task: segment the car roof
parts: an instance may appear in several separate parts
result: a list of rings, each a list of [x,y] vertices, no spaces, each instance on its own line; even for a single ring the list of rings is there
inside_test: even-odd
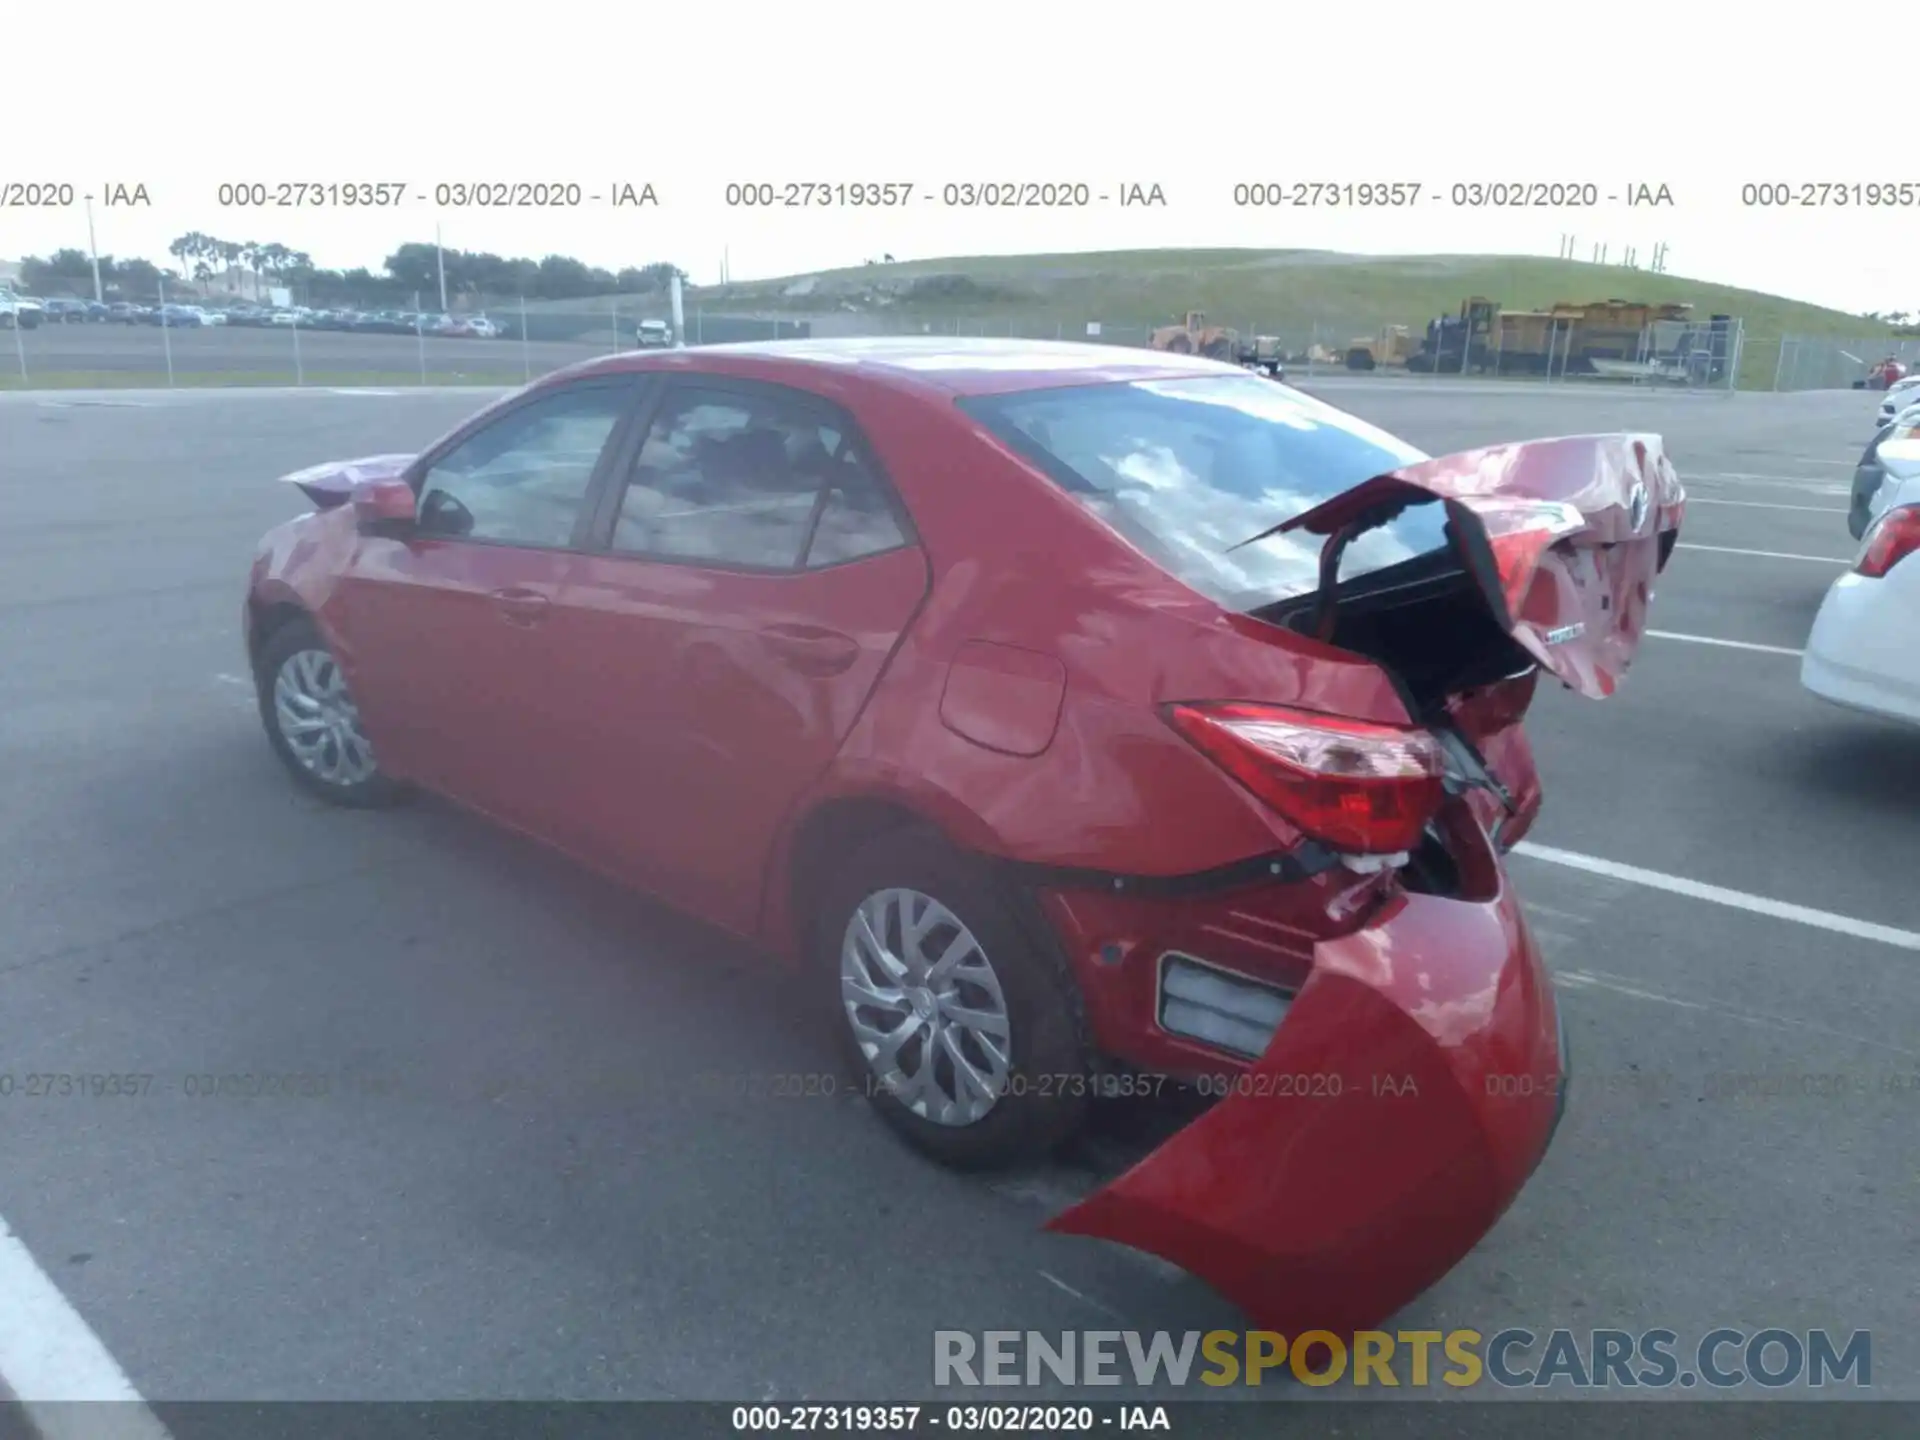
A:
[[[809,371],[856,375],[887,388],[942,391],[955,396],[983,395],[1083,384],[1244,374],[1238,367],[1224,362],[1124,346],[1043,340],[916,336],[809,339],[715,345],[644,354],[628,352],[587,361],[559,373],[569,377],[630,371],[679,370],[775,379],[783,372]]]

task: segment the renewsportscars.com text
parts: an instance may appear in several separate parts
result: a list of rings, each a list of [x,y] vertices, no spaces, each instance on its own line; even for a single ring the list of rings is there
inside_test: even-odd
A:
[[[1254,1386],[1288,1379],[1315,1386],[1463,1388],[1487,1384],[1510,1389],[1603,1389],[1849,1387],[1870,1388],[1872,1332],[1713,1329],[1687,1345],[1674,1330],[1558,1329],[1543,1333],[1510,1327],[1488,1335],[1478,1331],[1364,1331],[1345,1337],[1318,1330],[1290,1338],[1272,1331],[1151,1332],[1129,1331],[935,1331],[934,1382],[937,1386]]]

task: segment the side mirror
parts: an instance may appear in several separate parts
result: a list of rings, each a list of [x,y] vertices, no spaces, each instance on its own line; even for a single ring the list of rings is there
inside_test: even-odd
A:
[[[352,493],[351,502],[358,525],[363,529],[388,529],[411,525],[416,516],[417,501],[411,486],[400,480],[377,480],[356,486]]]

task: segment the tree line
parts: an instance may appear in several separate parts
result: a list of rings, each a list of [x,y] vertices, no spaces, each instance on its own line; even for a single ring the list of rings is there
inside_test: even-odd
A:
[[[217,289],[258,301],[272,288],[289,289],[298,303],[324,307],[402,305],[438,299],[442,261],[449,301],[470,297],[558,300],[621,294],[658,294],[687,272],[666,261],[609,271],[557,253],[537,259],[408,243],[396,248],[377,271],[364,267],[341,270],[318,267],[309,254],[278,243],[226,240],[197,231],[177,237],[167,248],[177,265],[165,268],[146,260],[99,256],[102,287],[118,298],[143,301],[157,300],[163,285],[177,287],[191,281],[201,295]],[[21,261],[20,286],[30,294],[92,296],[94,264],[86,251],[70,248]]]

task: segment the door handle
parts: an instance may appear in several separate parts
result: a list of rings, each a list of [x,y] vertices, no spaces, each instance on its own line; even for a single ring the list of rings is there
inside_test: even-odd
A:
[[[544,619],[550,605],[549,597],[537,591],[517,587],[491,592],[490,598],[504,619],[513,624],[524,627],[536,625]]]
[[[855,663],[860,653],[859,642],[841,633],[812,626],[777,625],[764,628],[760,633],[767,646],[793,669],[809,675],[831,676],[843,673]]]

